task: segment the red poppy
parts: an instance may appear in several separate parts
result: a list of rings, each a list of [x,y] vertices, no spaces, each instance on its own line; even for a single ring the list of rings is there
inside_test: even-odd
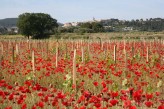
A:
[[[145,105],[148,107],[150,107],[154,104],[150,101],[146,101],[148,102],[145,102]]]
[[[106,84],[103,80],[102,83],[101,83],[104,89],[106,86]]]
[[[98,82],[93,82],[94,86],[98,87],[96,86],[98,86]]]
[[[113,98],[118,96],[118,92],[117,91],[115,92],[111,92],[112,99]]]
[[[130,106],[129,109],[137,109],[136,106]]]
[[[157,108],[160,109],[164,109],[164,105],[161,105]]]
[[[36,109],[38,108],[34,105],[33,107],[32,105],[32,109]]]
[[[101,104],[100,103],[96,103],[93,105],[97,108],[101,107]]]
[[[115,99],[111,99],[113,100],[110,100],[110,103],[113,105],[111,106],[115,106],[118,102],[119,101]]]
[[[44,102],[40,102],[36,105],[39,106],[41,108],[45,107],[44,106]]]
[[[12,109],[12,107],[10,106],[7,107],[3,109]]]
[[[148,100],[153,98],[153,93],[149,94],[146,94],[147,101]]]
[[[21,107],[21,109],[26,109],[27,107],[26,103],[25,105],[24,103]]]
[[[130,100],[126,100],[124,103],[124,107],[126,108],[131,106],[131,101]]]
[[[86,107],[84,106],[82,106],[78,109],[86,109]]]

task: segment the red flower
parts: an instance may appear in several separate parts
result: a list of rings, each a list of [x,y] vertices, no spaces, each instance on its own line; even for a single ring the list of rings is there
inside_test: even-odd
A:
[[[78,109],[86,109],[86,107],[84,106],[82,106]]]
[[[133,93],[133,97],[136,102],[140,102],[141,101],[141,97],[142,95],[140,90],[137,91]]]
[[[161,105],[157,108],[160,109],[164,109],[164,105]]]
[[[118,96],[118,92],[111,92],[112,99],[113,98]]]
[[[7,107],[3,109],[12,109],[12,107],[10,106]]]
[[[65,95],[63,94],[61,93],[63,92],[59,92],[57,95],[58,98],[61,99],[65,98]]]
[[[101,83],[104,89],[106,86],[106,84],[103,80],[102,83]]]
[[[21,108],[22,109],[26,109],[27,108],[26,104],[23,104]]]
[[[96,86],[98,86],[98,82],[93,82],[94,86],[98,87]]]
[[[126,108],[131,106],[131,102],[132,101],[128,100],[124,102],[124,107]]]
[[[106,87],[104,88],[103,88],[102,92],[107,92],[108,90],[108,88]]]
[[[110,103],[113,105],[111,106],[115,106],[118,102],[119,101],[115,99],[111,99],[113,100],[110,100]]]
[[[14,94],[10,94],[8,99],[11,100],[13,100],[14,96]]]
[[[147,101],[148,100],[153,98],[153,94],[152,93],[150,94],[146,94]]]
[[[22,98],[21,100],[20,98],[17,102],[17,104],[22,104],[23,102]]]
[[[100,103],[96,103],[93,105],[97,108],[101,107],[101,104]]]
[[[80,103],[85,100],[85,96],[83,95],[81,95],[78,100],[78,103]]]
[[[145,105],[148,107],[150,107],[154,104],[152,102],[148,101],[146,103],[145,101]]]
[[[156,92],[156,96],[159,96],[160,94],[160,92]]]
[[[44,102],[39,102],[38,105],[41,109],[42,108],[44,107]]]
[[[10,91],[13,87],[11,85],[8,85],[7,87]]]
[[[36,109],[36,108],[35,104],[33,107],[32,105],[32,109]]]
[[[136,106],[132,106],[128,109],[137,109]]]
[[[44,96],[44,95],[41,91],[40,93],[39,91],[38,96]]]

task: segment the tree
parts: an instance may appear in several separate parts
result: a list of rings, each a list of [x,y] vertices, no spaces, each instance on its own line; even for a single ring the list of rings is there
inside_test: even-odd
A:
[[[92,28],[94,31],[95,32],[103,32],[104,30],[104,28],[102,24],[97,22],[93,22],[92,24]]]
[[[17,24],[17,25],[21,34],[24,35],[24,36],[29,38],[30,36],[35,39],[46,38],[50,32],[51,31],[56,27],[58,27],[57,20],[52,18],[50,15],[42,13],[24,13],[20,15],[19,14],[19,18]]]

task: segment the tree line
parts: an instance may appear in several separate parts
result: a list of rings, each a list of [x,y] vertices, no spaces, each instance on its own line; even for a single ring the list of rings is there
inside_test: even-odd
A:
[[[29,38],[39,39],[42,38],[48,38],[51,34],[70,33],[82,33],[80,34],[87,33],[108,32],[117,31],[151,31],[155,32],[162,31],[164,30],[164,19],[160,18],[152,18],[144,20],[142,19],[133,20],[129,21],[116,19],[109,19],[105,20],[88,22],[82,22],[77,24],[79,25],[75,26],[63,27],[59,26],[56,19],[52,18],[49,14],[41,13],[24,13],[20,15],[19,16],[17,23],[17,27],[19,28],[19,33]]]

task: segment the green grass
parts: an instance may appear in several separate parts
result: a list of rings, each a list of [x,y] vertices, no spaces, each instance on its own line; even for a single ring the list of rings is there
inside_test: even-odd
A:
[[[51,35],[50,39],[62,38],[63,39],[100,39],[98,38],[105,39],[125,39],[123,38],[130,39],[138,39],[142,38],[149,39],[154,39],[156,38],[161,39],[159,38],[164,39],[164,32],[110,32],[108,33],[86,33],[82,34],[78,33],[63,33],[55,35]],[[0,39],[27,39],[24,36],[20,35],[0,35]]]

